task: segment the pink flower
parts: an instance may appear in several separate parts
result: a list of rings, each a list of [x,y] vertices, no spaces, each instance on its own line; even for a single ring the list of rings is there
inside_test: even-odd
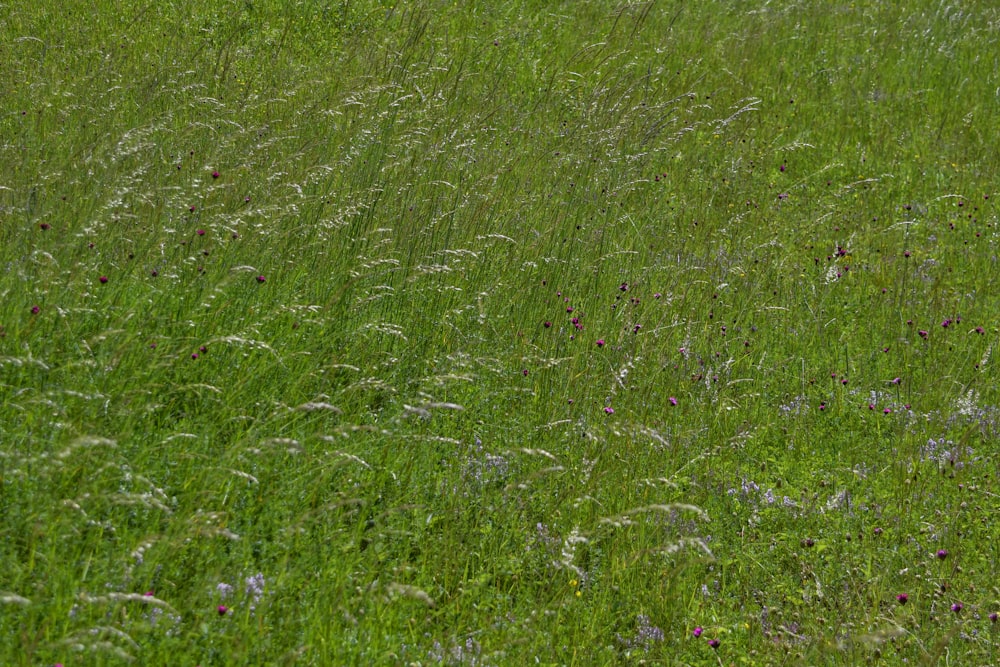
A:
[[[219,178],[220,176],[219,172],[217,171],[213,171],[212,174],[212,178],[215,179]]]
[[[256,279],[258,283],[262,283],[266,282],[266,277],[262,275],[257,275]]]
[[[596,341],[596,345],[599,347],[603,347],[605,343],[604,339],[599,339]]]
[[[107,276],[100,276],[99,278],[99,282],[103,284],[106,284],[108,281],[109,280]]]
[[[606,414],[611,415],[609,414],[614,414],[614,410],[611,406],[607,406],[603,409]]]
[[[228,607],[224,605],[219,605],[217,608],[217,613],[221,616],[222,616],[226,615],[228,611]]]
[[[692,633],[695,638],[697,638],[701,636],[703,632],[703,628],[700,626],[698,626],[694,628],[693,633]]]
[[[668,402],[669,402],[671,406],[677,406],[678,402],[676,398],[672,396],[668,398]]]

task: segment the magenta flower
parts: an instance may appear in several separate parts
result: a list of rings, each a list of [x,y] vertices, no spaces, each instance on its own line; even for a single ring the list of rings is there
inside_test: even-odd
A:
[[[523,369],[522,372],[523,376],[527,377],[529,374],[529,370],[527,369]]]
[[[908,601],[908,594],[904,593],[900,593],[895,596],[897,601],[901,605],[905,605]]]
[[[605,343],[604,339],[599,339],[596,341],[596,345],[599,347],[603,347]]]
[[[43,231],[46,231],[50,229],[50,225],[47,223],[45,223],[44,222],[39,224],[39,228]]]
[[[918,330],[918,335],[923,338],[925,339],[928,337],[929,333],[925,330]]]
[[[256,279],[258,283],[262,283],[266,282],[266,280],[265,276],[261,275],[257,275]]]
[[[716,638],[713,638],[708,641],[708,645],[713,649],[717,649],[720,645],[720,640]]]
[[[609,414],[614,414],[614,410],[611,406],[607,406],[603,409],[606,414],[611,415]]]
[[[701,636],[703,632],[703,628],[699,626],[695,627],[692,634],[696,638],[697,638]]]
[[[217,608],[217,613],[221,616],[222,616],[226,615],[228,611],[228,607],[224,605],[219,605]]]
[[[40,307],[36,305],[31,308],[31,313],[34,314],[38,314],[40,311]]]
[[[198,229],[196,232],[197,235],[202,236],[205,234],[205,230],[203,229]]]
[[[901,382],[901,378],[899,377],[895,377],[894,379],[890,381],[890,384],[895,385],[899,385]]]
[[[946,559],[948,555],[948,551],[945,549],[939,549],[936,553],[936,557],[940,560],[944,560]]]
[[[198,353],[192,353],[191,355],[191,359],[193,360],[197,360],[199,357]]]
[[[958,602],[951,604],[951,611],[952,611],[957,614],[961,612],[962,611],[964,607],[962,603]]]
[[[668,398],[668,402],[669,402],[671,406],[677,406],[678,402],[676,398],[672,396]]]
[[[543,325],[546,328],[550,328],[552,325],[553,324],[549,321],[545,321]]]
[[[107,283],[109,279],[108,278],[107,276],[100,276],[99,278],[99,282],[103,284]]]
[[[212,178],[215,179],[219,178],[220,176],[219,172],[217,171],[213,171],[212,174]]]
[[[988,617],[991,622],[992,623],[996,624],[998,621],[998,613],[996,612],[991,612]]]

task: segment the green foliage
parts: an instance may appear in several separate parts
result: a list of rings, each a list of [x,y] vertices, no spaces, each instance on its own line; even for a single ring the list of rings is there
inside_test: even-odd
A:
[[[999,13],[988,3],[679,3],[527,2],[183,0],[157,3],[12,3],[0,8],[0,161],[0,661],[4,664],[820,664],[994,664],[998,631],[997,441],[1000,406],[991,355],[997,338],[996,90]]]

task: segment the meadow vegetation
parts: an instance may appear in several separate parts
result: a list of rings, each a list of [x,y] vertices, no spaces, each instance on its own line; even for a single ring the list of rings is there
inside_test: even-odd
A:
[[[1000,407],[992,349],[999,337],[1000,9],[985,0],[675,2],[360,0],[186,0],[134,3],[37,0],[0,4],[0,664],[13,665],[519,665],[876,665],[997,664],[1000,635]]]

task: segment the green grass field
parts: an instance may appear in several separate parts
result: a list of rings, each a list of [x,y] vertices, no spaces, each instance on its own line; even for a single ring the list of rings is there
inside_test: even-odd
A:
[[[992,350],[1000,338],[1000,9],[986,0],[672,2],[359,0],[179,0],[135,3],[38,0],[0,4],[0,629],[0,665],[151,665],[996,665],[1000,659],[1000,399]]]

